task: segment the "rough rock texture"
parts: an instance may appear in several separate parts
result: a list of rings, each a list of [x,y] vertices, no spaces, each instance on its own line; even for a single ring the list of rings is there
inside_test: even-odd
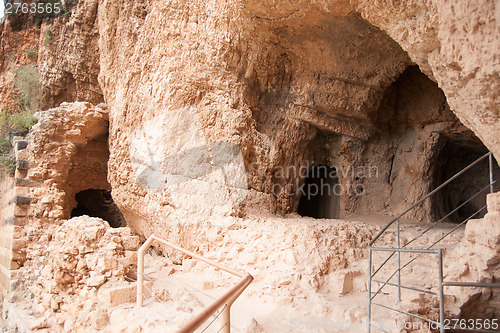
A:
[[[488,212],[483,219],[469,221],[465,229],[464,239],[447,260],[451,264],[444,273],[447,273],[446,280],[461,282],[469,282],[473,281],[489,283],[498,283],[498,276],[500,272],[500,233],[498,221],[500,217],[500,195],[497,193],[488,195]],[[499,318],[500,314],[499,291],[495,288],[490,289],[450,287],[450,291],[456,296],[454,314],[466,319],[479,318]],[[458,293],[456,289],[461,289]]]
[[[366,202],[352,194],[340,198],[340,210],[348,215],[368,206],[370,210],[400,211],[400,194],[417,189],[406,198],[410,203],[433,186],[432,171],[426,172],[425,162],[417,161],[401,179],[423,179],[420,185],[398,184],[398,175],[391,175],[391,161],[415,159],[404,154],[420,126],[444,122],[458,123],[449,113],[448,103],[452,100],[451,109],[493,151],[495,143],[494,126],[497,69],[494,11],[491,3],[458,4],[435,2],[398,3],[397,7],[385,2],[293,2],[279,3],[246,1],[205,3],[195,1],[167,4],[140,2],[133,3],[89,0],[77,2],[70,16],[63,16],[41,26],[38,62],[47,105],[52,106],[62,101],[81,100],[100,101],[103,92],[111,113],[111,181],[123,206],[127,205],[125,196],[141,191],[133,188],[128,157],[131,132],[147,121],[165,111],[195,104],[206,140],[231,142],[240,146],[249,175],[250,193],[249,198],[273,211],[287,213],[297,209],[304,177],[276,177],[279,168],[298,167],[308,164],[334,164],[341,167],[376,164],[385,176],[372,190],[384,193],[376,202]],[[402,97],[395,107],[393,102],[399,88],[395,83],[413,74],[404,69],[416,63],[427,76],[438,83],[443,92],[413,75],[406,84],[433,90],[429,98],[417,97],[428,105],[434,99],[436,107],[428,107],[429,116],[415,116],[423,109],[413,108],[411,119],[406,120],[400,116],[407,101]],[[465,132],[456,125],[428,129],[430,137],[419,138],[429,161],[442,142],[434,133],[446,135]],[[338,179],[344,189],[359,185],[356,179]],[[415,217],[432,216],[429,207]],[[406,136],[407,142],[394,142],[394,136]],[[388,119],[397,119],[397,125],[388,128]],[[453,52],[453,45],[466,45],[458,52]],[[477,97],[474,89],[489,91]],[[243,211],[251,209],[252,204],[242,204]],[[396,127],[408,128],[408,133],[401,133]],[[286,195],[284,188],[291,189],[293,195]],[[453,17],[453,20],[439,20],[439,17]],[[58,56],[64,48],[65,56]]]
[[[15,86],[14,81],[16,70],[19,66],[36,64],[39,34],[36,29],[32,27],[18,31],[13,29],[10,23],[0,24],[0,110],[10,113],[17,111],[19,107],[16,97],[19,93]]]
[[[108,114],[106,108],[94,107],[87,103],[76,103],[74,104],[64,104],[58,109],[54,109],[42,112],[37,115],[39,119],[28,138],[32,142],[20,157],[31,162],[27,176],[29,180],[39,184],[30,190],[33,198],[32,207],[35,217],[48,219],[67,218],[71,217],[71,210],[77,206],[75,195],[82,190],[91,189],[111,190],[107,180],[107,159],[109,154],[107,144]]]
[[[46,222],[62,222],[76,204],[75,194],[89,188],[110,190],[133,230],[144,236],[155,233],[191,249],[201,246],[189,234],[204,238],[204,232],[198,233],[210,216],[220,216],[230,221],[237,216],[296,212],[302,194],[300,190],[310,166],[335,165],[343,171],[336,181],[344,188],[338,201],[341,214],[381,212],[397,214],[446,178],[451,170],[463,168],[466,158],[453,160],[450,152],[465,151],[476,157],[489,149],[500,157],[498,82],[499,5],[487,0],[453,2],[447,0],[383,1],[233,1],[170,1],[80,0],[69,17],[62,17],[41,26],[38,61],[47,106],[74,100],[106,101],[110,108],[68,103],[42,114],[24,157],[33,163],[27,178],[39,184],[30,189],[32,214]],[[231,163],[241,154],[249,189],[242,201],[234,200],[237,186],[226,181],[241,169]],[[424,205],[412,217],[427,221],[437,218],[445,201]],[[467,234],[472,249],[485,247],[472,222]],[[351,167],[377,167],[376,176],[349,173]],[[479,178],[471,178],[454,193],[466,193],[469,186],[481,185]],[[147,152],[136,149],[135,139],[149,143]],[[281,170],[295,170],[307,165],[306,174],[285,173]],[[336,231],[322,229],[319,244]],[[193,172],[189,181],[182,184],[183,168]],[[240,151],[219,151],[222,142]],[[367,191],[361,194],[347,191],[360,186]],[[176,130],[163,136],[157,134],[168,128]],[[328,260],[320,260],[319,269],[330,264]],[[109,126],[109,160],[106,134]],[[213,236],[222,245],[225,237]],[[298,262],[295,270],[307,269]],[[185,110],[195,113],[185,118]]]
[[[114,286],[122,280],[122,286],[126,281],[136,278],[136,251],[139,246],[139,237],[132,234],[130,228],[112,228],[101,219],[82,216],[65,221],[61,226],[49,225],[39,231],[32,226],[25,228],[22,232],[29,241],[26,245],[27,260],[24,267],[17,272],[17,280],[13,281],[15,287],[12,291],[11,300],[21,302],[23,298],[30,299],[30,308],[36,321],[26,321],[34,326],[29,329],[46,327],[60,331],[99,329],[106,325],[108,316],[105,310],[106,305],[98,297],[98,291],[103,292],[109,286]],[[104,318],[99,319],[98,313],[105,314]]]
[[[41,25],[40,30],[40,35],[38,65],[41,79],[44,106],[43,109],[57,106],[62,102],[85,101],[97,104],[103,101],[102,93],[97,82],[99,70],[98,30],[95,24],[97,11],[97,1],[79,1],[72,9],[70,17],[62,16]],[[62,51],[65,56],[60,56]]]
[[[437,82],[446,95],[449,105],[462,122],[474,132],[496,156],[500,158],[498,133],[500,124],[498,118],[500,113],[498,96],[500,64],[499,58],[500,40],[499,34],[500,28],[499,18],[500,8],[494,1],[447,1],[436,0],[430,1],[395,2],[391,1],[360,1],[356,8],[365,19],[387,32],[408,54],[413,61],[419,65],[422,71]]]
[[[98,22],[100,33],[101,70],[99,80],[110,109],[110,181],[123,211],[129,220],[155,220],[172,212],[170,193],[166,191],[145,192],[134,183],[135,173],[129,162],[132,133],[139,127],[158,121],[160,115],[193,105],[196,109],[205,140],[231,142],[240,147],[248,174],[249,194],[239,208],[244,213],[256,206],[283,213],[296,211],[305,177],[279,173],[282,169],[321,164],[332,165],[342,168],[376,166],[382,176],[367,180],[351,175],[339,177],[344,191],[366,183],[371,195],[360,198],[354,193],[341,193],[340,210],[345,216],[363,210],[397,213],[438,184],[435,166],[447,136],[455,136],[478,145],[478,151],[485,151],[471,133],[466,132],[450,111],[444,93],[416,68],[408,68],[412,63],[405,52],[386,34],[340,3],[325,6],[300,3],[272,5],[251,2],[207,3],[189,2],[164,4],[113,2],[104,1],[99,5]],[[163,151],[153,151],[151,155],[156,162],[170,158]],[[413,217],[432,219],[432,208],[428,207]],[[147,64],[141,60],[146,53],[150,55]],[[146,207],[155,207],[153,215]],[[187,8],[198,8],[194,13]]]

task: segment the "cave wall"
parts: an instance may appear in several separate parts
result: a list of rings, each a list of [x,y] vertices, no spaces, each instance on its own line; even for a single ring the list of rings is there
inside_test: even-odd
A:
[[[300,166],[313,163],[330,163],[331,159],[322,146],[312,141],[316,136],[324,136],[325,144],[331,145],[345,165],[352,165],[357,157],[352,151],[363,149],[359,142],[367,140],[377,131],[370,118],[371,110],[378,107],[384,90],[411,64],[405,52],[384,33],[355,14],[342,17],[313,8],[291,21],[274,22],[240,10],[237,3],[202,4],[195,2],[160,4],[156,3],[131,5],[118,2],[103,2],[99,7],[101,65],[100,82],[111,111],[110,141],[111,145],[110,179],[126,216],[128,212],[148,220],[154,220],[172,213],[168,191],[146,191],[135,184],[128,154],[131,131],[162,112],[195,104],[206,139],[210,141],[228,141],[239,145],[248,171],[250,190],[241,210],[255,208],[284,213],[296,211],[299,195],[297,189],[303,182],[303,178],[278,176],[279,168]],[[292,183],[292,197],[282,190]],[[140,59],[150,50],[147,64]],[[155,207],[154,213],[145,209],[149,204]],[[188,15],[188,7],[199,9]],[[271,188],[279,184],[278,191],[272,193]],[[191,59],[190,66],[185,66],[185,59]],[[345,199],[344,206],[352,204]],[[199,34],[207,37],[199,40]],[[217,15],[206,14],[216,11]]]
[[[199,3],[195,1],[183,3],[141,3],[131,4],[103,1],[99,6],[101,70],[99,80],[111,112],[111,180],[124,209],[147,220],[155,220],[174,211],[168,191],[155,190],[154,195],[134,183],[134,173],[128,162],[130,133],[141,124],[158,116],[162,111],[195,105],[207,141],[230,141],[240,146],[248,173],[249,192],[246,200],[237,209],[247,213],[255,207],[285,214],[296,211],[304,178],[279,174],[283,168],[326,163],[344,168],[377,164],[383,176],[362,181],[374,193],[384,193],[377,198],[347,194],[341,198],[341,210],[346,216],[364,210],[398,212],[433,187],[433,163],[442,144],[441,133],[456,133],[475,139],[453,115],[447,103],[450,92],[441,91],[429,66],[411,53],[407,53],[387,34],[372,24],[362,3],[357,7],[362,16],[340,1],[329,6],[290,3],[273,6],[260,2]],[[425,207],[413,217],[430,219],[430,207]],[[352,175],[339,180],[347,189],[353,182]],[[402,75],[411,77],[396,87],[392,86]],[[416,64],[422,66],[423,74],[416,68],[405,73],[407,68]],[[149,204],[157,208],[153,214],[142,209]],[[145,53],[149,54],[147,63],[142,60]]]
[[[109,137],[110,151],[108,178],[116,201],[133,229],[143,235],[153,232],[191,248],[196,248],[196,236],[205,239],[199,223],[191,229],[188,224],[202,220],[210,213],[240,217],[254,213],[291,213],[296,211],[305,176],[281,173],[282,169],[323,164],[341,168],[378,166],[379,172],[375,178],[349,174],[338,178],[346,189],[356,180],[375,195],[345,194],[339,200],[341,216],[365,212],[380,211],[396,214],[434,186],[437,161],[449,135],[473,142],[476,135],[496,156],[500,156],[498,85],[498,29],[499,5],[487,0],[453,2],[445,0],[383,1],[198,1],[169,1],[79,0],[70,17],[62,17],[41,26],[38,63],[46,106],[54,106],[63,101],[86,100],[96,103],[105,100],[109,108]],[[82,185],[74,177],[86,168],[72,168],[73,158],[84,162],[86,154],[78,154],[78,148],[108,131],[108,108],[63,104],[60,110],[45,112],[50,122],[41,121],[33,133],[37,143],[26,150],[25,158],[33,163],[27,174],[31,201],[20,214],[51,223],[67,218],[74,202],[72,197]],[[190,165],[210,166],[214,142],[228,142],[240,149],[250,188],[243,201],[233,205],[227,200],[231,195],[230,189],[192,186],[179,206],[177,184],[167,182],[161,177],[172,152],[183,153],[191,149],[204,151],[189,160]],[[147,188],[138,183],[131,146],[139,129],[151,148],[143,165],[160,174],[161,186]],[[194,185],[208,183],[230,169],[221,169],[193,180]],[[431,219],[432,206],[424,206],[412,216],[424,220]],[[468,239],[479,247],[484,230],[480,230]],[[163,135],[162,130],[173,124],[179,125],[176,132]],[[469,263],[472,270],[485,264],[480,257],[478,263]],[[187,119],[175,110],[194,111]],[[219,199],[225,203],[215,211],[211,207]],[[189,124],[199,122],[199,128],[193,130]],[[95,181],[103,184],[103,171]],[[48,123],[50,128],[37,131]],[[462,126],[455,116],[474,134]]]
[[[498,53],[500,38],[500,7],[497,2],[484,0],[472,1],[443,1],[439,0],[406,2],[382,1],[373,2],[368,0],[358,2],[356,9],[368,21],[384,30],[402,47],[425,74],[435,81],[444,92],[451,108],[463,124],[472,130],[499,159],[499,138],[497,134],[500,128],[498,117],[500,112],[498,90],[500,84]]]
[[[169,190],[148,190],[136,185],[134,171],[130,164],[130,134],[165,111],[190,106],[195,106],[206,141],[231,142],[240,147],[247,171],[250,190],[245,201],[236,206],[236,214],[251,212],[253,208],[281,213],[296,212],[304,177],[280,175],[280,169],[325,163],[346,169],[352,166],[379,166],[379,176],[361,180],[362,186],[384,194],[377,198],[347,194],[341,198],[340,206],[345,215],[383,209],[392,214],[427,191],[432,177],[432,159],[442,144],[441,134],[453,132],[472,137],[451,115],[450,110],[496,154],[497,108],[498,63],[494,47],[498,44],[495,4],[485,1],[451,3],[443,0],[392,3],[388,1],[273,2],[269,1],[180,2],[139,2],[85,0],[77,3],[70,14],[42,24],[40,28],[38,62],[46,106],[70,100],[106,101],[110,107],[111,131],[110,181],[121,205],[142,224],[142,218],[152,221],[176,211]],[[425,98],[411,100],[411,86],[408,104],[413,105],[413,111],[404,110],[405,103],[398,105],[396,81],[409,74],[406,69],[417,64],[423,74],[416,79],[430,95]],[[338,181],[346,188],[360,181],[350,175]],[[407,132],[397,134],[391,123],[396,123]],[[428,112],[422,112],[428,104],[417,105],[423,101],[433,103]],[[410,187],[407,179],[414,179],[419,185]],[[429,206],[415,217],[428,215]],[[400,194],[409,189],[409,195],[403,199]]]
[[[73,7],[70,15],[59,16],[52,20],[42,23],[39,28],[38,58],[37,62],[40,75],[42,102],[42,110],[58,106],[62,102],[84,101],[96,104],[104,101],[102,93],[98,83],[99,66],[98,29],[96,25],[98,0],[82,1]]]

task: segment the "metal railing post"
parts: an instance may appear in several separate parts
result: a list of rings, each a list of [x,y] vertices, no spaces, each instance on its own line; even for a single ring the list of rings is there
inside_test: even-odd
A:
[[[230,333],[230,309],[235,300],[237,299],[254,279],[252,275],[235,270],[190,251],[182,248],[176,244],[168,242],[152,234],[138,250],[137,275],[137,307],[142,307],[144,299],[143,291],[144,271],[144,256],[145,252],[155,240],[194,258],[206,263],[211,266],[216,267],[231,274],[241,278],[241,280],[228,291],[203,310],[180,329],[176,332],[181,333],[192,333],[204,323],[211,316],[219,309],[223,306],[225,307],[220,311],[218,316],[221,321],[222,327],[218,332],[226,333]]]
[[[369,256],[368,265],[369,263],[368,272],[369,276],[368,291],[368,297],[369,299],[367,313],[367,329],[368,333],[372,332],[371,331],[371,306],[372,301],[371,294],[372,274],[372,250],[370,246],[369,251]]]
[[[398,270],[398,274],[397,278],[398,282],[398,302],[401,302],[401,253],[399,250],[397,253]],[[397,224],[397,248],[399,249],[401,248],[400,239],[400,224],[398,219]]]
[[[138,251],[138,255],[137,276],[137,285],[136,294],[137,292],[136,301],[136,306],[139,307],[143,307],[143,282],[144,276],[143,278],[144,270],[144,255],[139,252]]]
[[[221,320],[220,321],[223,326],[220,332],[225,333],[230,333],[230,304],[225,303],[227,304],[226,305],[222,312],[220,316]]]
[[[489,171],[490,189],[490,193],[494,193],[494,180],[493,167],[494,169],[493,160],[493,155],[490,151],[489,156]]]
[[[137,290],[136,303],[137,307],[142,307],[144,299],[143,287],[144,275],[144,256],[145,252],[149,247],[152,243],[155,237],[149,237],[143,245],[138,249],[137,256]]]
[[[393,219],[384,227],[379,232],[369,243],[369,256],[368,261],[369,265],[368,274],[369,272],[368,296],[367,331],[370,333],[372,325],[372,311],[374,306],[378,306],[393,311],[423,320],[432,324],[437,324],[439,328],[439,333],[446,333],[445,303],[444,286],[459,286],[492,288],[496,287],[500,288],[500,283],[447,282],[444,282],[443,261],[443,249],[431,249],[447,236],[466,223],[481,211],[487,208],[486,204],[430,245],[422,249],[412,249],[406,247],[411,243],[443,221],[476,197],[488,190],[493,194],[495,190],[494,185],[496,181],[494,178],[494,173],[495,161],[492,153],[488,152],[467,166],[423,197]],[[463,174],[475,166],[488,157],[489,167],[489,183],[485,185],[482,189],[438,221],[414,238],[402,244],[401,237],[401,229],[400,218],[419,205],[426,199],[430,197]],[[439,319],[435,320],[431,320],[411,313],[399,310],[394,306],[384,305],[374,300],[386,285],[397,288],[398,303],[402,300],[402,289],[406,289],[433,295],[439,298]],[[424,253],[433,253],[438,255],[438,292],[431,291],[408,286],[402,284],[401,271],[422,255]],[[378,247],[374,246],[375,242],[394,224],[396,224],[396,235],[397,239],[395,247]],[[397,256],[397,270],[392,269],[389,278],[380,280],[375,277],[382,267],[392,259],[395,253]],[[378,251],[390,252],[390,254],[381,265],[374,264],[373,252]],[[402,264],[401,259],[406,260],[406,257],[401,258],[402,251],[410,253],[414,252],[419,254],[413,257],[409,255],[409,261]],[[374,291],[372,296],[372,282],[383,285],[376,288],[379,289]],[[397,282],[391,282],[391,279],[396,275]],[[385,332],[386,331],[373,325],[374,328]],[[481,330],[481,332],[494,332],[487,330]],[[391,246],[395,246],[393,241]],[[472,331],[477,330],[466,329]]]
[[[439,290],[439,313],[440,329],[440,333],[445,333],[445,329],[444,324],[445,320],[444,315],[444,294],[443,273],[443,267],[442,248],[438,249],[438,280],[439,286],[438,284]]]
[[[490,153],[486,153],[475,161],[470,164],[466,167],[440,185],[423,197],[417,201],[411,206],[397,216],[393,219],[383,228],[379,232],[371,241],[369,244],[371,247],[378,240],[385,231],[403,216],[423,202],[424,200],[433,195],[461,175],[476,165],[484,159],[488,157]]]

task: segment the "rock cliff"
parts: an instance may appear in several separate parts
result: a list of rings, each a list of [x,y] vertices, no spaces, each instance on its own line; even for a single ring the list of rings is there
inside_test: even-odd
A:
[[[32,164],[24,169],[32,199],[23,217],[36,219],[39,224],[61,224],[82,207],[86,190],[98,191],[103,200],[112,198],[118,207],[113,207],[117,227],[126,220],[128,226],[143,238],[154,233],[192,249],[210,250],[212,240],[222,247],[219,254],[237,254],[242,243],[223,241],[218,233],[207,221],[221,217],[229,230],[246,230],[245,221],[260,223],[267,218],[303,216],[341,218],[377,213],[396,215],[453,174],[489,150],[500,159],[500,52],[500,5],[490,0],[461,1],[441,0],[336,0],[332,1],[210,0],[163,1],[79,0],[66,15],[44,20],[23,31],[23,16],[6,20],[1,29],[0,95],[3,109],[16,110],[15,68],[25,64],[38,69],[41,87],[41,109],[53,109],[39,112],[39,122],[28,137],[27,149],[16,154]],[[444,217],[443,212],[464,202],[471,191],[485,186],[488,164],[479,164],[480,170],[436,200],[423,205],[407,216],[425,223]],[[483,251],[495,259],[485,268],[472,261],[467,266],[474,278],[492,279],[498,242],[482,240],[472,222],[467,231],[462,251]],[[313,196],[311,186],[318,178],[336,191],[333,201],[324,201],[328,209],[304,207],[304,197]],[[318,276],[330,273],[330,257],[316,256],[325,271],[307,275],[312,288],[319,289]],[[485,195],[455,214],[461,218],[482,205]],[[367,239],[376,231],[368,228],[356,246],[366,248]],[[329,172],[323,178],[310,175],[312,171],[322,167]],[[314,227],[333,234],[341,232],[320,225]],[[499,215],[491,212],[484,220],[490,224]],[[366,256],[366,251],[350,256],[358,261]],[[456,301],[462,307],[469,295]],[[12,49],[16,39],[23,47]],[[362,231],[353,229],[348,238]],[[24,265],[23,257],[15,267]]]

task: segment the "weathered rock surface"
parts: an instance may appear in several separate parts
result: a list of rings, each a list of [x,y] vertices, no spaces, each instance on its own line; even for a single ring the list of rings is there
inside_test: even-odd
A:
[[[15,288],[17,293],[24,295],[25,300],[30,300],[31,315],[43,319],[43,326],[62,331],[77,330],[100,329],[108,324],[108,313],[105,309],[107,303],[102,303],[97,296],[101,289],[112,286],[116,289],[118,283],[128,286],[136,277],[137,250],[139,245],[138,236],[133,235],[129,228],[110,228],[109,224],[101,219],[82,216],[65,221],[59,228],[53,224],[45,225],[43,231],[35,233],[31,226],[21,232],[26,233],[30,241],[26,246],[26,261],[23,268],[16,272],[21,281]],[[135,294],[128,292],[126,302],[134,302]],[[113,305],[120,304],[116,298]],[[20,296],[16,302],[23,302]],[[131,238],[138,238],[135,242]],[[129,299],[132,294],[134,299]]]
[[[97,79],[99,74],[98,28],[95,24],[98,4],[97,0],[90,1],[78,1],[71,11],[71,16],[64,15],[42,24],[40,28],[40,34],[38,64],[42,88],[44,109],[57,106],[62,102],[84,101],[96,104],[104,101]]]
[[[107,139],[108,115],[106,108],[95,108],[87,103],[76,103],[74,104],[62,104],[60,108],[42,112],[38,114],[38,122],[33,129],[28,140],[33,142],[21,153],[20,157],[31,162],[30,168],[27,174],[28,179],[38,185],[31,188],[29,193],[34,199],[31,204],[35,217],[45,219],[66,219],[71,217],[71,210],[77,206],[75,195],[82,190],[91,189],[111,190],[106,180],[107,172],[107,158],[108,154]]]
[[[38,63],[46,106],[54,106],[63,101],[86,100],[94,103],[105,101],[110,108],[81,103],[67,104],[40,114],[40,121],[31,136],[33,143],[23,154],[31,164],[27,177],[40,186],[30,187],[32,215],[43,222],[62,222],[69,218],[78,192],[91,188],[110,190],[130,226],[141,235],[157,234],[186,246],[219,256],[237,256],[242,264],[255,265],[259,243],[270,241],[258,233],[259,225],[248,226],[255,248],[243,254],[244,244],[248,243],[235,216],[297,212],[306,175],[282,173],[283,169],[297,170],[304,165],[334,165],[345,171],[352,167],[377,167],[376,176],[370,177],[348,172],[337,178],[345,190],[360,186],[368,191],[362,194],[344,191],[339,199],[339,211],[346,215],[375,212],[399,213],[449,175],[439,169],[450,159],[449,152],[463,151],[451,169],[463,166],[468,157],[486,152],[476,136],[500,158],[499,47],[499,5],[487,0],[453,2],[448,0],[382,1],[207,1],[196,0],[160,2],[113,0],[80,0],[71,15],[40,26]],[[360,258],[369,235],[357,229],[319,228],[295,246],[318,261],[306,264],[295,257],[294,250],[272,253],[263,266],[277,260],[302,273],[301,282],[287,281],[283,284],[317,289],[326,282],[322,275],[345,267],[349,257]],[[45,276],[53,274],[56,287],[99,288],[114,274],[115,262],[97,259],[82,261],[79,248],[68,247],[68,251],[52,254],[61,265],[53,271],[49,265]],[[491,279],[491,269],[497,265],[497,231],[484,243],[478,240],[486,230],[473,221],[468,228],[463,250],[472,254],[464,276]],[[93,327],[102,328],[109,319],[106,314],[92,315],[68,306],[67,310],[83,322],[93,317]],[[440,202],[421,207],[412,217],[427,220],[434,219],[444,203]],[[43,306],[57,312],[66,309],[61,297],[41,297]],[[205,225],[216,215],[228,223],[219,230],[229,230],[231,241],[215,227]],[[472,176],[454,193],[467,192],[467,188],[483,185]],[[241,170],[240,156],[246,172],[246,182],[229,183]],[[496,213],[490,211],[483,223],[495,229]],[[239,150],[235,153],[231,150],[217,153],[221,142]],[[122,242],[122,247],[135,248],[138,241],[134,238]],[[341,287],[341,292],[351,289],[348,271]],[[11,81],[3,79],[2,96],[7,96]],[[39,233],[27,228],[26,236],[34,241]],[[288,237],[285,222],[274,230]],[[8,29],[3,28],[2,43],[10,37]],[[475,262],[484,255],[493,258],[488,262]],[[208,248],[209,241],[221,245],[217,250]],[[90,269],[93,273],[80,276],[79,269]],[[19,254],[35,257],[44,251]],[[143,141],[148,143],[146,152],[140,150]],[[353,253],[341,253],[345,244]],[[88,301],[83,308],[89,310],[94,304]],[[244,200],[238,200],[243,185]],[[194,173],[186,178],[185,169]]]

